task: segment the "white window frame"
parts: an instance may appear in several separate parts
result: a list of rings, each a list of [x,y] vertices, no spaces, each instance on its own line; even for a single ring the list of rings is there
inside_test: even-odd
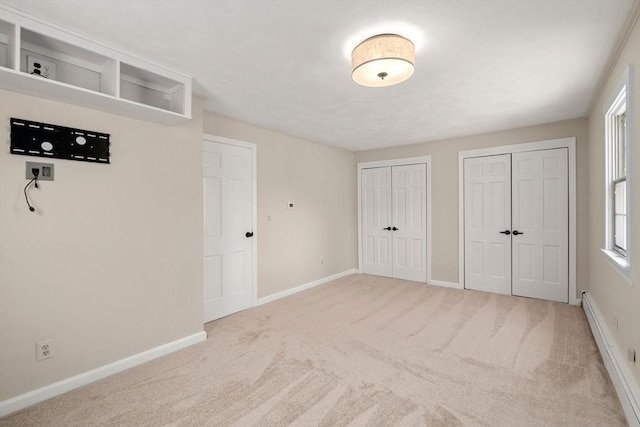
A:
[[[606,259],[629,283],[633,285],[633,267],[632,263],[634,251],[633,242],[633,207],[632,192],[633,180],[632,159],[631,155],[633,143],[633,108],[632,65],[629,65],[623,74],[610,101],[604,107],[605,131],[605,247],[601,249]],[[613,220],[615,220],[613,205],[614,182],[617,178],[615,174],[616,168],[612,162],[617,162],[615,135],[615,117],[619,115],[624,106],[626,110],[626,130],[625,134],[626,146],[625,158],[626,170],[626,253],[624,254],[615,249]]]

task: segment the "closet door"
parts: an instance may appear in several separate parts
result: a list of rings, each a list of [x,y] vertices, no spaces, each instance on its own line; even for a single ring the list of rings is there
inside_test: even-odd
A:
[[[426,268],[426,164],[416,164],[415,165],[397,166],[392,167],[392,202],[393,220],[392,224],[393,240],[393,277],[409,280],[425,282],[427,277]]]
[[[362,169],[361,186],[361,197],[362,215],[361,219],[362,229],[362,273],[392,277],[393,273],[392,260],[392,211],[391,207],[392,193],[391,167]]]
[[[512,294],[517,295],[564,302],[568,302],[568,257],[569,253],[568,230],[568,149],[562,148],[513,154],[513,221],[512,225],[513,255],[513,277]]]
[[[464,258],[465,288],[504,294],[511,294],[511,154],[464,159]]]

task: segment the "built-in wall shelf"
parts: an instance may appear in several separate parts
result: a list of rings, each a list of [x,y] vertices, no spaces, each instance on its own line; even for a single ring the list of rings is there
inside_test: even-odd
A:
[[[111,48],[25,14],[7,6],[0,5],[0,88],[83,106],[117,114],[164,124],[175,124],[191,119],[192,78]]]

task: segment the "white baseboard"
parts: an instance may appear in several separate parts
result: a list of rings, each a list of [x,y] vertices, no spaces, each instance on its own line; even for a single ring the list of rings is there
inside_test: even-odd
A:
[[[427,279],[427,284],[437,286],[450,288],[457,289],[464,289],[464,288],[461,284],[453,282],[441,281],[439,280]],[[581,302],[581,300],[577,298],[574,298],[570,299],[569,304],[575,305],[579,305]]]
[[[3,416],[90,383],[141,364],[200,342],[204,341],[207,337],[206,332],[202,331],[197,333],[134,355],[66,379],[23,394],[0,402],[0,416]]]
[[[357,274],[359,270],[355,269],[352,269],[339,273],[304,284],[293,288],[270,295],[257,299],[255,306],[259,306],[297,293],[314,287],[352,274]]]
[[[437,286],[450,288],[459,289],[463,289],[463,288],[459,283],[443,281],[438,280],[428,279],[426,284]]]
[[[640,388],[636,382],[613,338],[595,302],[588,292],[584,292],[582,296],[583,307],[592,332],[610,377],[615,388],[624,411],[627,421],[631,427],[636,427],[640,426]]]

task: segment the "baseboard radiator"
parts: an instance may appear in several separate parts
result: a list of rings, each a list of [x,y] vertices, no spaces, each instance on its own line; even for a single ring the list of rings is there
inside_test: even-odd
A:
[[[588,292],[583,292],[582,297],[582,305],[589,323],[590,327],[607,370],[617,393],[625,414],[627,421],[631,427],[640,427],[640,388],[636,382],[631,371],[628,367],[622,354],[618,348],[595,302]]]

